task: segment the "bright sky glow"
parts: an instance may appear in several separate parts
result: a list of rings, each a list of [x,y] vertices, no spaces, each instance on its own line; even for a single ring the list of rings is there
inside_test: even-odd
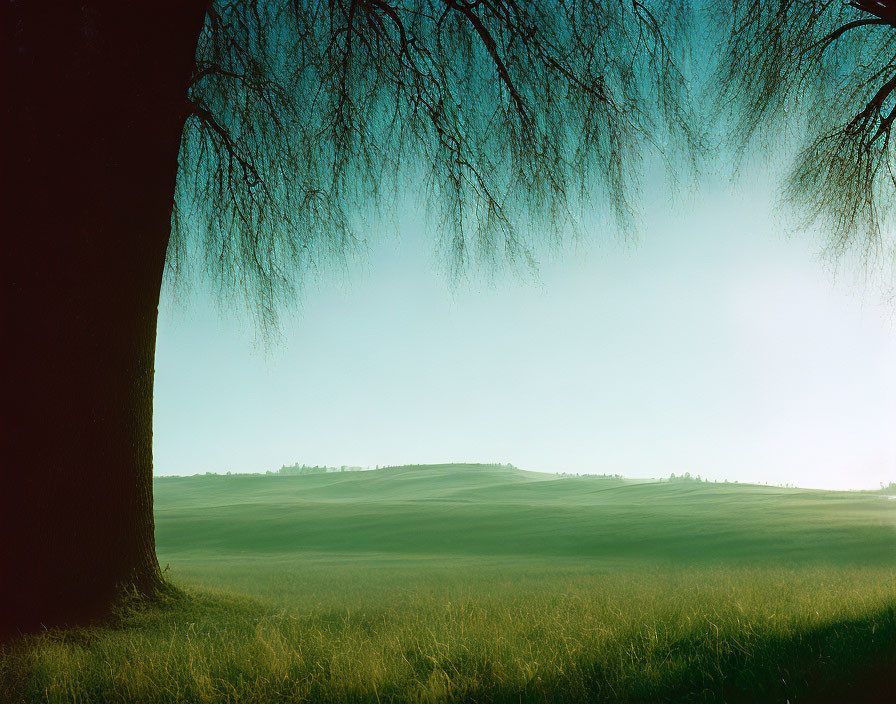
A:
[[[452,290],[435,259],[426,221],[410,212],[401,219],[399,237],[371,246],[368,262],[345,275],[331,275],[306,290],[302,310],[284,325],[282,341],[266,355],[249,325],[224,316],[200,293],[184,307],[163,298],[157,348],[154,436],[156,473],[262,472],[293,463],[365,466],[458,461],[511,462],[525,470],[618,473],[635,478],[689,472],[711,478],[828,488],[871,488],[896,479],[896,308],[882,306],[874,288],[836,279],[815,257],[817,246],[808,237],[788,239],[771,211],[772,192],[766,185],[708,186],[672,209],[659,191],[648,199],[637,246],[623,246],[595,234],[591,245],[542,259],[539,281],[502,274],[493,286],[476,279]]]

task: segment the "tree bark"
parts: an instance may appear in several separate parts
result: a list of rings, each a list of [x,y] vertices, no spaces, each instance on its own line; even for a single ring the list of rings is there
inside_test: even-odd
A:
[[[152,407],[157,309],[168,241],[181,135],[186,113],[186,92],[205,12],[205,0],[9,3],[5,12],[5,96],[2,319],[3,380],[2,501],[2,625],[4,635],[38,627],[87,622],[107,612],[124,588],[152,594],[163,582],[156,560],[152,506]]]

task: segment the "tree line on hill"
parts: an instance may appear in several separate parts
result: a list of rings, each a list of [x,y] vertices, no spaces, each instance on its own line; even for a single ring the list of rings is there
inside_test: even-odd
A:
[[[337,466],[296,464],[290,465],[283,465],[276,471],[267,470],[263,476],[297,476],[342,472],[370,471],[370,467],[352,466],[345,465]],[[682,474],[671,473],[668,478],[662,477],[657,481],[681,483],[728,483],[739,484],[738,480],[715,480],[703,478],[699,474],[695,476],[686,471]],[[625,481],[626,477],[620,474],[603,474],[556,472],[556,476]],[[502,464],[496,463],[466,463],[462,466],[482,468],[493,468],[507,470],[519,469],[511,463]],[[896,495],[896,481],[892,481],[887,484],[880,482],[880,489],[861,490],[870,493]],[[419,469],[448,466],[450,465],[394,465],[384,466],[376,465],[374,469]],[[260,473],[234,473],[228,470],[223,474],[208,471],[193,476],[262,476]],[[798,488],[795,484],[785,483],[777,486],[784,488]],[[165,479],[165,476],[160,476],[155,479]]]
[[[310,465],[296,463],[292,465],[283,465],[277,471],[268,470],[263,473],[259,472],[233,472],[228,470],[223,473],[208,471],[191,475],[198,476],[216,477],[221,476],[294,476],[344,472],[370,471],[372,468],[368,466],[355,466],[343,465],[339,466],[317,465]],[[414,464],[404,465],[376,465],[374,469],[429,469],[455,467],[472,467],[485,469],[518,470],[516,466],[510,463],[503,464],[495,463],[459,463],[457,464],[429,465]],[[159,480],[178,476],[157,475],[154,479]],[[615,475],[616,478],[622,479],[621,475]]]
[[[363,471],[365,467],[343,465],[338,467],[332,466],[324,466],[316,465],[312,466],[296,463],[288,466],[284,465],[275,472],[269,471],[265,473],[269,475],[274,474],[285,476],[294,476],[301,475],[322,474],[330,472]]]

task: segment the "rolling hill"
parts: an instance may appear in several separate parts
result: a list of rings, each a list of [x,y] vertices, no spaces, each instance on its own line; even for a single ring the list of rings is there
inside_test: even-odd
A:
[[[303,476],[251,475],[157,478],[155,484],[158,551],[162,560],[204,553],[222,555],[287,555],[301,553],[485,556],[534,556],[550,558],[645,560],[654,563],[851,563],[896,565],[896,503],[880,495],[689,481],[642,482],[608,477],[560,477],[493,465],[431,465]]]

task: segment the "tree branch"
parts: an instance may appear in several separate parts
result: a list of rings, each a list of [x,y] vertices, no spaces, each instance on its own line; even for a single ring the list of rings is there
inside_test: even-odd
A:
[[[849,5],[879,18],[888,24],[896,27],[896,1],[892,0],[852,0]]]
[[[807,48],[806,53],[820,46],[821,46],[823,51],[843,34],[854,28],[869,25],[887,25],[891,24],[887,20],[875,17],[877,18],[867,18],[851,21],[841,26]]]
[[[511,79],[505,64],[498,52],[496,41],[474,10],[476,5],[459,4],[453,0],[444,0],[446,5],[466,17],[477,33],[485,46],[495,65],[500,79],[508,90],[522,120],[526,123],[528,122],[528,111],[524,101],[518,92]]]
[[[189,109],[188,114],[196,116],[199,120],[219,136],[230,158],[239,164],[243,172],[244,179],[248,188],[252,189],[262,181],[258,171],[254,165],[240,154],[235,143],[228,130],[222,126],[211,112],[199,102],[188,99]]]

